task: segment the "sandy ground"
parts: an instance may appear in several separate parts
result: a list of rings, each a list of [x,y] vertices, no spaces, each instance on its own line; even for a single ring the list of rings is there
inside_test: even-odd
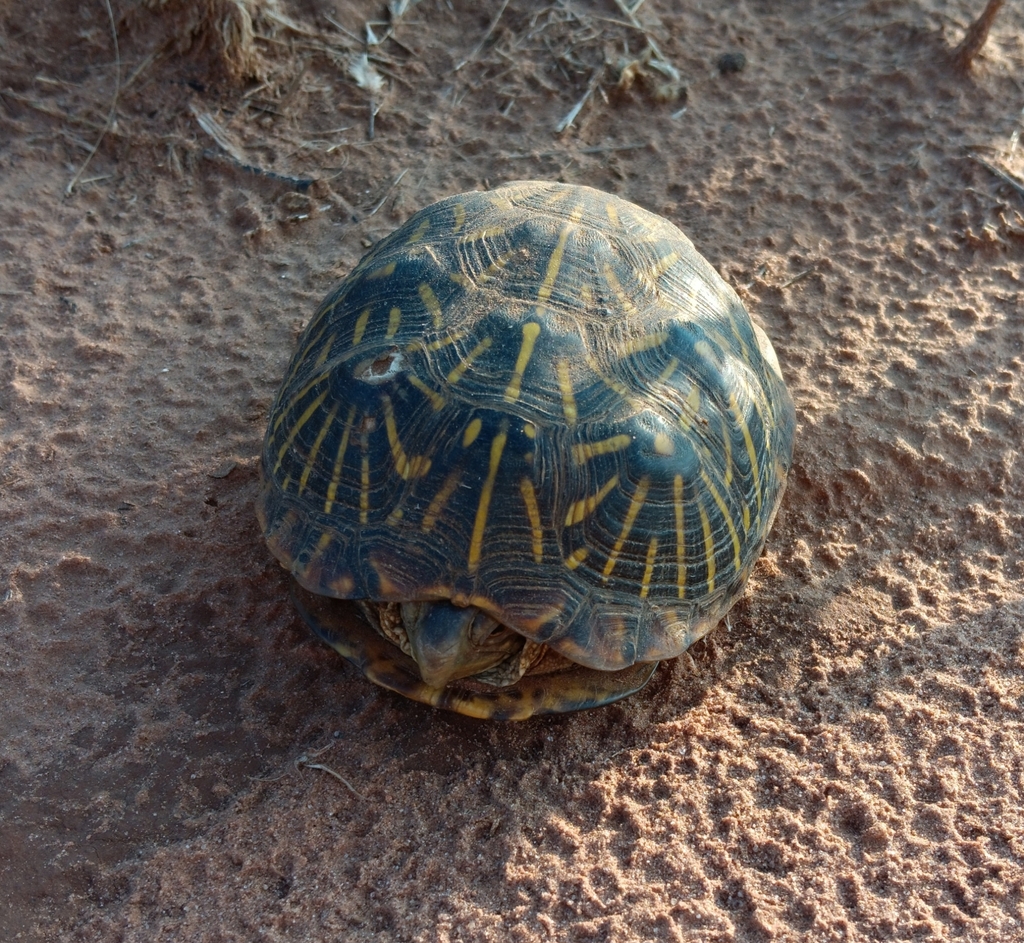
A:
[[[237,4],[210,0],[213,27],[182,0],[146,8],[113,0],[121,60],[116,119],[69,196],[65,192],[106,123],[118,74],[105,4],[49,1],[0,7],[0,938],[26,941],[539,940],[1011,940],[1024,938],[1024,472],[1020,448],[1024,406],[1024,196],[981,163],[1023,174],[1024,9],[1007,3],[969,77],[953,73],[948,58],[981,0],[702,4],[647,0],[630,26],[613,2],[421,0],[374,51],[382,80],[372,141],[368,135],[369,94],[349,74],[370,20],[387,21],[382,2],[295,0],[260,5],[250,57],[221,49],[219,22],[240,23]],[[371,244],[427,203],[452,193],[532,176],[602,187],[673,219],[734,286],[773,339],[799,413],[795,471],[767,551],[732,619],[619,706],[508,726],[445,715],[377,689],[312,637],[292,610],[285,577],[264,547],[252,512],[263,423],[297,335],[319,299]],[[685,92],[642,56],[649,37],[681,77]],[[721,75],[719,55],[743,51],[745,70]],[[554,128],[593,89],[567,131]]]

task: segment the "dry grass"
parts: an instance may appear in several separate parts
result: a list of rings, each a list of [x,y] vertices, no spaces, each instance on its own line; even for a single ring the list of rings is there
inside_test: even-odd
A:
[[[256,41],[258,30],[273,33],[281,24],[283,18],[277,0],[144,0],[144,8],[171,17],[173,22],[174,52],[186,53],[196,46],[213,48],[222,57],[229,74],[237,78],[264,78],[267,67]]]

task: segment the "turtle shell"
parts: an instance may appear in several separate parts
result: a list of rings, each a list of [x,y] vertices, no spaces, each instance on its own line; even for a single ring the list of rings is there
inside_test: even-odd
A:
[[[613,671],[678,655],[715,625],[735,602],[762,548],[782,497],[792,457],[795,413],[767,335],[753,324],[737,296],[676,226],[634,204],[587,187],[522,181],[494,191],[462,193],[424,209],[375,246],[320,306],[303,333],[272,410],[264,445],[258,514],[271,550],[302,586],[317,595],[382,602],[445,600],[478,609],[525,637],[593,670]]]

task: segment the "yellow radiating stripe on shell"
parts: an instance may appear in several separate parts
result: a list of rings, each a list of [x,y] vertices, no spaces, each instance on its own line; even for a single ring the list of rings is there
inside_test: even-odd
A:
[[[750,363],[750,351],[746,342],[739,330],[737,319],[730,316],[728,320],[732,333],[740,346],[743,362]]]
[[[729,427],[723,415],[721,421],[721,435],[724,448],[724,474],[723,483],[726,490],[730,487],[733,475],[732,446],[731,435]]]
[[[313,468],[322,443],[333,423],[340,407],[340,403],[335,403],[328,414],[312,446],[301,475],[297,494],[301,496],[307,484],[309,476]]]
[[[394,337],[397,332],[401,322],[401,310],[396,306],[390,309],[388,327],[385,335],[385,339],[390,339]]]
[[[571,570],[575,570],[586,558],[588,554],[588,548],[583,547],[573,551],[565,561],[565,565]]]
[[[498,256],[488,267],[478,274],[477,279],[477,284],[482,284],[492,279],[506,266],[508,262],[517,252],[508,252]]]
[[[492,338],[486,337],[477,344],[449,373],[447,377],[448,383],[452,385],[458,383],[476,359],[486,351],[492,345]]]
[[[376,558],[371,556],[369,561],[374,573],[377,578],[379,593],[386,598],[399,595],[399,589],[393,581],[391,580],[386,567]]]
[[[571,198],[574,194],[570,188],[563,187],[550,190],[544,197],[542,205],[551,207],[555,206]],[[523,189],[529,199],[532,187],[526,185]],[[581,211],[577,209],[573,211],[573,215],[578,215]]]
[[[397,262],[391,261],[369,273],[364,277],[368,280],[376,280],[390,276],[395,272]]]
[[[349,598],[355,587],[355,582],[352,576],[347,574],[340,574],[330,581],[329,585],[336,598]]]
[[[545,276],[537,295],[538,302],[544,304],[549,300],[563,260],[564,250],[570,233],[573,228],[572,224],[566,224],[562,229],[555,247],[549,260]]]
[[[622,309],[629,315],[635,315],[637,310],[634,301],[624,289],[621,284],[611,264],[606,263],[603,267],[603,272],[607,285],[616,297]]]
[[[751,388],[747,387],[751,390],[751,401],[758,416],[758,420],[763,430],[767,431],[770,425],[774,425],[775,409],[767,400],[764,396],[764,390],[758,391],[757,387]],[[772,459],[772,438],[770,434],[766,434],[763,440],[763,444],[766,457],[770,460]],[[773,418],[772,423],[766,422],[764,410],[762,407],[767,408],[769,413]],[[762,395],[758,395],[759,391]]]
[[[358,317],[355,324],[353,336],[352,346],[357,346],[361,341],[365,332],[371,312],[371,308],[365,308]]]
[[[616,205],[610,202],[605,202],[605,210],[610,222],[617,228],[621,228],[621,224]]]
[[[421,524],[421,531],[428,534],[433,528],[442,510],[458,486],[461,476],[460,469],[455,469],[446,477],[441,487],[432,499],[428,507]]]
[[[643,408],[645,404],[636,397],[631,394],[628,387],[622,382],[612,377],[609,377],[602,373],[596,359],[588,355],[586,359],[588,364],[598,378],[610,389],[622,398],[634,408]]]
[[[465,223],[466,215],[465,208],[462,203],[455,203],[452,208],[453,216],[453,225],[452,229],[453,233],[457,233]]]
[[[310,392],[313,388],[323,381],[324,375],[322,372],[318,372],[296,393],[291,397],[286,405],[282,405],[278,412],[272,428],[275,435],[282,424],[289,417],[294,406],[305,398],[306,394]]]
[[[388,395],[381,396],[385,417],[385,426],[390,448],[399,474],[405,479],[421,477],[429,470],[432,461],[425,455],[415,455],[410,458],[405,452],[399,437],[394,412],[393,403]]]
[[[469,232],[462,238],[462,242],[486,241],[498,236],[505,235],[506,231],[503,227],[493,226],[495,227],[486,227]]]
[[[708,359],[713,363],[719,363],[726,351],[735,351],[735,344],[724,334],[715,329],[711,324],[706,323],[701,326],[708,339],[695,343],[695,349],[701,358]],[[740,357],[743,362],[749,362],[745,354]],[[716,353],[715,347],[719,348]]]
[[[775,410],[774,406],[769,402],[764,394],[764,391],[755,387],[750,389],[752,394],[751,399],[756,412],[762,429],[768,430],[769,426],[774,424]],[[764,440],[764,449],[767,457],[771,458],[772,442],[771,435],[767,435]],[[765,419],[765,415],[762,407],[766,408],[773,418],[773,422],[770,425]],[[761,395],[756,395],[760,392]]]
[[[526,322],[522,327],[523,338],[519,354],[514,368],[513,375],[505,393],[505,401],[514,403],[520,395],[523,375],[534,349],[535,344],[541,330],[540,324],[534,322]]]
[[[335,460],[324,506],[324,513],[329,514],[335,500],[346,450],[348,445],[356,411],[356,407],[352,406],[349,411]]]
[[[315,362],[315,367],[318,368],[322,367],[329,357],[336,336],[332,334],[324,343],[322,349]]]
[[[668,270],[679,261],[680,257],[678,252],[673,251],[658,259],[658,260],[651,269],[651,274],[656,281],[665,275]]]
[[[285,454],[292,444],[298,433],[315,412],[319,409],[329,390],[325,389],[309,405],[290,429],[284,441],[278,450],[277,461],[272,473],[276,474],[280,468]]]
[[[677,573],[677,581],[678,597],[681,599],[685,598],[686,581],[686,556],[684,510],[683,499],[683,479],[681,475],[675,475],[673,485],[673,498],[675,521]]]
[[[361,465],[360,494],[360,522],[366,524],[368,519],[370,480],[369,451],[369,434],[365,429],[360,436],[360,445],[362,450]]]
[[[619,477],[617,473],[594,494],[573,503],[570,507],[565,519],[565,526],[572,526],[592,514],[605,498],[619,484]]]
[[[430,225],[430,222],[428,218],[423,218],[420,222],[417,227],[410,236],[406,242],[406,245],[412,245],[421,241],[429,229]]]
[[[463,436],[462,444],[464,448],[472,444],[478,436],[482,427],[482,422],[480,418],[474,418],[467,426]]]
[[[492,440],[488,473],[481,490],[468,556],[468,567],[471,572],[475,572],[478,567],[482,549],[483,540],[490,503],[502,453],[507,439],[507,433],[504,429]]]
[[[714,552],[714,545],[708,516],[702,504],[698,500],[698,510],[703,528],[705,557],[707,570],[707,591],[710,595],[714,590],[716,567]]]
[[[300,351],[293,357],[290,368],[283,383],[285,387],[289,386],[299,370],[307,365],[309,353],[319,344],[330,326],[328,315],[339,304],[342,299],[338,299],[335,303],[325,310],[317,312],[307,327],[306,332],[316,329],[315,333]]]
[[[514,256],[516,252],[508,252],[500,256],[486,268],[472,275],[467,275],[463,273],[453,273],[449,276],[452,281],[467,289],[474,289],[478,288],[494,278],[507,264],[508,260]]]
[[[640,598],[647,598],[655,564],[658,545],[658,538],[655,536],[650,539],[647,553],[644,573],[642,579],[640,594]]]
[[[622,356],[627,356],[645,351],[655,347],[660,346],[667,342],[669,338],[669,333],[665,331],[661,331],[650,334],[642,335],[629,340],[619,349],[618,353]]]
[[[665,368],[659,376],[659,382],[667,382],[670,377],[674,374],[679,365],[679,358],[672,356]]]
[[[543,562],[543,533],[540,514],[535,490],[532,481],[528,478],[522,478],[519,485],[531,527],[533,556],[535,563],[539,564]]]
[[[413,373],[407,372],[405,375],[409,382],[420,392],[429,399],[434,410],[438,411],[446,405],[447,401],[442,394],[430,388],[426,383]]]
[[[701,476],[705,485],[711,494],[729,531],[733,545],[734,555],[734,568],[737,573],[741,566],[740,554],[740,540],[728,508],[722,496],[709,476],[702,469]]]
[[[413,341],[406,346],[406,351],[410,352],[414,352],[422,350],[433,352],[456,343],[460,341],[467,336],[468,331],[462,331],[449,334],[444,337],[425,344],[420,340]]]
[[[558,382],[562,398],[563,412],[567,423],[571,425],[575,423],[578,413],[571,381],[569,362],[559,359],[556,363],[556,370]]]
[[[655,435],[654,442],[654,449],[657,455],[668,456],[674,455],[675,447],[673,439],[664,432],[660,432]]]
[[[433,325],[435,329],[441,328],[442,320],[442,309],[439,301],[431,286],[426,283],[421,283],[418,288],[419,295],[426,309],[433,319]]]
[[[578,443],[572,446],[572,458],[577,465],[596,457],[623,450],[632,443],[632,437],[627,434],[619,434],[605,439],[590,443]]]
[[[619,535],[603,570],[603,576],[606,580],[612,572],[622,549],[635,521],[638,514],[646,499],[649,487],[649,478],[645,476],[640,481],[630,503]]]
[[[692,427],[694,421],[699,417],[700,403],[700,390],[696,385],[692,385],[683,403],[679,419],[680,424],[684,431],[689,432]]]
[[[730,408],[743,436],[751,468],[758,511],[760,511],[762,502],[761,485],[758,459],[750,430],[743,414],[739,407],[734,394],[730,393],[729,403]]]

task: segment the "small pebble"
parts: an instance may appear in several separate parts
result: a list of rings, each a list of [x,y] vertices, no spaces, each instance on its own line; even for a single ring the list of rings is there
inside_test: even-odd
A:
[[[746,67],[746,55],[742,52],[737,51],[724,53],[717,58],[717,67],[722,75],[740,72]]]

